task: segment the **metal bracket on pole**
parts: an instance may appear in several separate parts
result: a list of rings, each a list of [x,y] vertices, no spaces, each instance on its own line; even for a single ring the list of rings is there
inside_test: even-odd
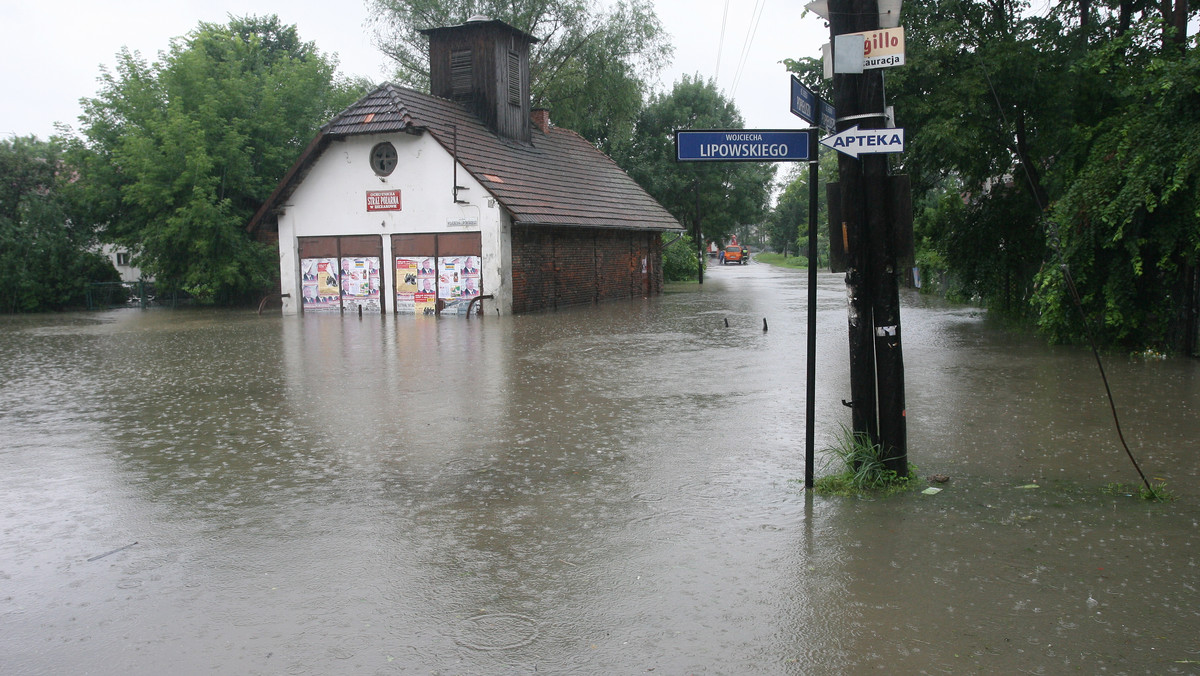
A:
[[[840,123],[841,122],[863,119],[888,118],[886,111],[880,113],[870,113],[851,115],[837,118],[836,121]]]

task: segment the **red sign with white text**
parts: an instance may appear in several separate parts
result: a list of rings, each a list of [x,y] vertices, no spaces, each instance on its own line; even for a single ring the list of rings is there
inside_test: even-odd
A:
[[[381,211],[401,211],[401,190],[393,190],[391,191],[368,191],[366,194],[366,204],[368,212]]]

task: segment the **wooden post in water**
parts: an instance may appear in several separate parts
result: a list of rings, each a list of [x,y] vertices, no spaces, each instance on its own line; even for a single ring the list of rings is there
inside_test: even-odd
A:
[[[906,419],[898,289],[896,214],[891,213],[887,154],[869,153],[855,157],[839,154],[840,210],[847,251],[846,280],[849,304],[849,335],[853,432],[883,447],[888,468],[907,475]],[[875,68],[858,73],[834,73],[833,84],[839,132],[856,125],[863,130],[886,128],[883,69]],[[830,32],[835,45],[838,36],[879,29],[878,0],[829,0]]]
[[[840,210],[843,236],[847,246],[846,259],[852,428],[855,435],[864,435],[874,442],[878,437],[872,318],[873,304],[867,245],[868,218],[863,159],[839,153]],[[876,120],[868,116],[883,111],[881,76],[876,73],[851,74],[835,72],[833,78],[834,104],[838,117],[837,132],[858,124],[861,129],[882,125],[883,119]],[[829,0],[830,37],[835,45],[838,36],[878,28],[877,0]]]

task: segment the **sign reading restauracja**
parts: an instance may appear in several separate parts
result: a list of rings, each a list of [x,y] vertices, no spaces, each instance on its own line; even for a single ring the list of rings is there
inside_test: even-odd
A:
[[[882,68],[905,65],[905,39],[903,27],[898,27],[850,34],[864,36],[864,69]]]

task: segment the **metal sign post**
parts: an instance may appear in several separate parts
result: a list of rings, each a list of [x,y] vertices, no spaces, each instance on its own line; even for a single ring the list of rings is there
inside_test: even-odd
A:
[[[805,488],[812,488],[814,483],[815,463],[815,403],[817,266],[818,250],[817,242],[819,151],[816,134],[814,132],[809,153],[809,220],[808,243],[808,316],[806,368],[806,435],[805,458]],[[833,107],[816,95],[793,75],[791,79],[791,112],[802,119],[831,133],[835,129],[836,117]]]
[[[814,483],[815,445],[815,382],[817,317],[816,313],[817,293],[817,266],[818,250],[817,229],[818,211],[817,207],[819,158],[817,139],[814,133],[809,166],[809,221],[808,244],[809,255],[808,268],[808,312],[806,376],[806,437],[805,460],[805,487],[811,489]]]
[[[807,130],[675,130],[676,160],[702,162],[750,161],[754,162],[809,161],[809,203],[807,376],[806,389],[806,459],[805,486],[813,487],[815,455],[814,443],[815,411],[816,300],[817,228],[818,170],[819,131],[834,132],[836,115],[832,106],[817,96],[793,75],[790,110],[815,127]]]

